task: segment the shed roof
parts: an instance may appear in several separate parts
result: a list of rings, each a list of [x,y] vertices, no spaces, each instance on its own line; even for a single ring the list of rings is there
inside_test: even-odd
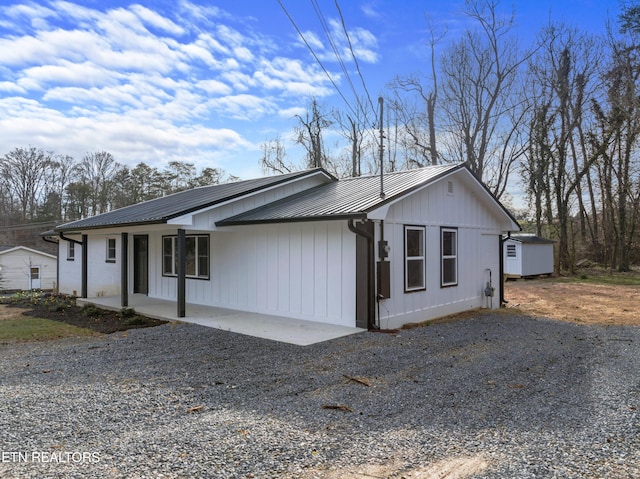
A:
[[[172,218],[191,213],[197,210],[238,198],[292,180],[315,174],[324,174],[328,179],[336,179],[321,168],[314,169],[274,176],[195,188],[121,208],[102,214],[57,226],[54,231],[61,232],[79,230],[103,228],[128,225],[157,224],[165,223]]]
[[[34,249],[29,247],[23,246],[17,245],[19,246],[10,246],[4,245],[6,246],[0,246],[0,255],[12,252],[21,250],[26,251],[30,253],[45,256],[54,259],[57,257],[49,253]]]
[[[514,234],[507,238],[521,243],[528,244],[552,244],[555,242],[549,239],[540,237],[535,235],[527,234]]]

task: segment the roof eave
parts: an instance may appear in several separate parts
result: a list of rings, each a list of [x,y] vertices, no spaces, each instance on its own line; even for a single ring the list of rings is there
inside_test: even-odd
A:
[[[226,220],[220,220],[214,224],[219,227],[232,226],[257,225],[264,224],[274,224],[295,223],[321,221],[336,221],[354,219],[366,219],[367,215],[366,212],[353,212],[351,213],[347,213],[323,215],[305,216],[282,218],[273,218],[253,220],[236,220],[232,219]]]

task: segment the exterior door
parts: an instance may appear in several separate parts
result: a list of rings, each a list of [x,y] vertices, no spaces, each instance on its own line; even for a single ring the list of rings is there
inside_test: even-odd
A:
[[[36,289],[40,289],[41,287],[40,268],[39,266],[31,266],[30,269],[30,288],[31,290]]]
[[[133,262],[134,274],[134,278],[133,293],[148,294],[148,235],[134,235],[134,246],[133,250],[134,258]]]

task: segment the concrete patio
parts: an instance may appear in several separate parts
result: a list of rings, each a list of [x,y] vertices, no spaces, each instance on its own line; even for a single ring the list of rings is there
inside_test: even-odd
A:
[[[138,313],[148,317],[165,320],[186,322],[236,333],[303,346],[333,339],[365,331],[365,329],[301,320],[279,316],[255,313],[186,303],[186,317],[178,319],[177,314],[176,302],[158,299],[139,294],[131,294],[129,298],[129,307],[134,309]],[[104,296],[76,300],[78,305],[92,304],[107,310],[120,310],[120,296]]]

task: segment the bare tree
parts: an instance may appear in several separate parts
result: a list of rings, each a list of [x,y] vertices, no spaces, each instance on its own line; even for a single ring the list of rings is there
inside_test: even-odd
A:
[[[296,141],[306,149],[307,153],[307,168],[326,167],[328,162],[324,147],[322,135],[324,130],[330,127],[332,123],[322,112],[320,107],[316,99],[312,98],[310,106],[304,118],[299,115],[295,115],[300,124],[295,128],[296,134]]]
[[[462,38],[451,45],[442,56],[441,68],[442,86],[442,107],[445,119],[441,152],[446,148],[448,161],[464,161],[476,176],[484,181],[498,198],[504,192],[512,165],[523,153],[522,139],[514,133],[522,128],[524,116],[520,110],[523,105],[520,101],[518,83],[520,70],[533,52],[521,53],[516,40],[512,34],[514,15],[501,16],[498,11],[498,2],[493,0],[466,0],[467,14],[477,25],[476,30],[467,30]]]
[[[291,163],[286,161],[286,150],[280,136],[276,136],[276,137],[261,144],[262,155],[260,162],[263,172],[268,173],[284,174],[294,171],[298,169]]]
[[[5,155],[0,161],[1,180],[4,186],[5,191],[9,193],[19,206],[20,220],[30,220],[36,218],[39,203],[42,198],[52,165],[52,155],[34,147],[27,148],[16,148]]]
[[[110,198],[113,193],[110,189],[110,184],[111,180],[122,166],[116,162],[113,156],[104,150],[99,152],[87,153],[78,165],[76,170],[80,181],[90,188],[90,195],[89,214],[98,214],[106,212],[110,210]]]
[[[537,181],[539,187],[545,186],[545,214],[548,226],[555,225],[558,242],[558,254],[556,258],[556,271],[575,269],[575,247],[571,224],[574,214],[585,211],[581,186],[584,179],[588,174],[595,160],[592,149],[588,147],[585,134],[590,128],[589,104],[593,101],[597,85],[595,74],[599,59],[599,51],[593,38],[563,26],[550,25],[545,32],[544,47],[531,63],[532,82],[530,86],[534,105],[534,135],[531,139],[532,145],[529,158],[530,164],[538,164],[530,172],[547,178],[532,177],[530,185]],[[571,209],[574,203],[578,204],[577,210]],[[536,208],[541,207],[538,201]]]

